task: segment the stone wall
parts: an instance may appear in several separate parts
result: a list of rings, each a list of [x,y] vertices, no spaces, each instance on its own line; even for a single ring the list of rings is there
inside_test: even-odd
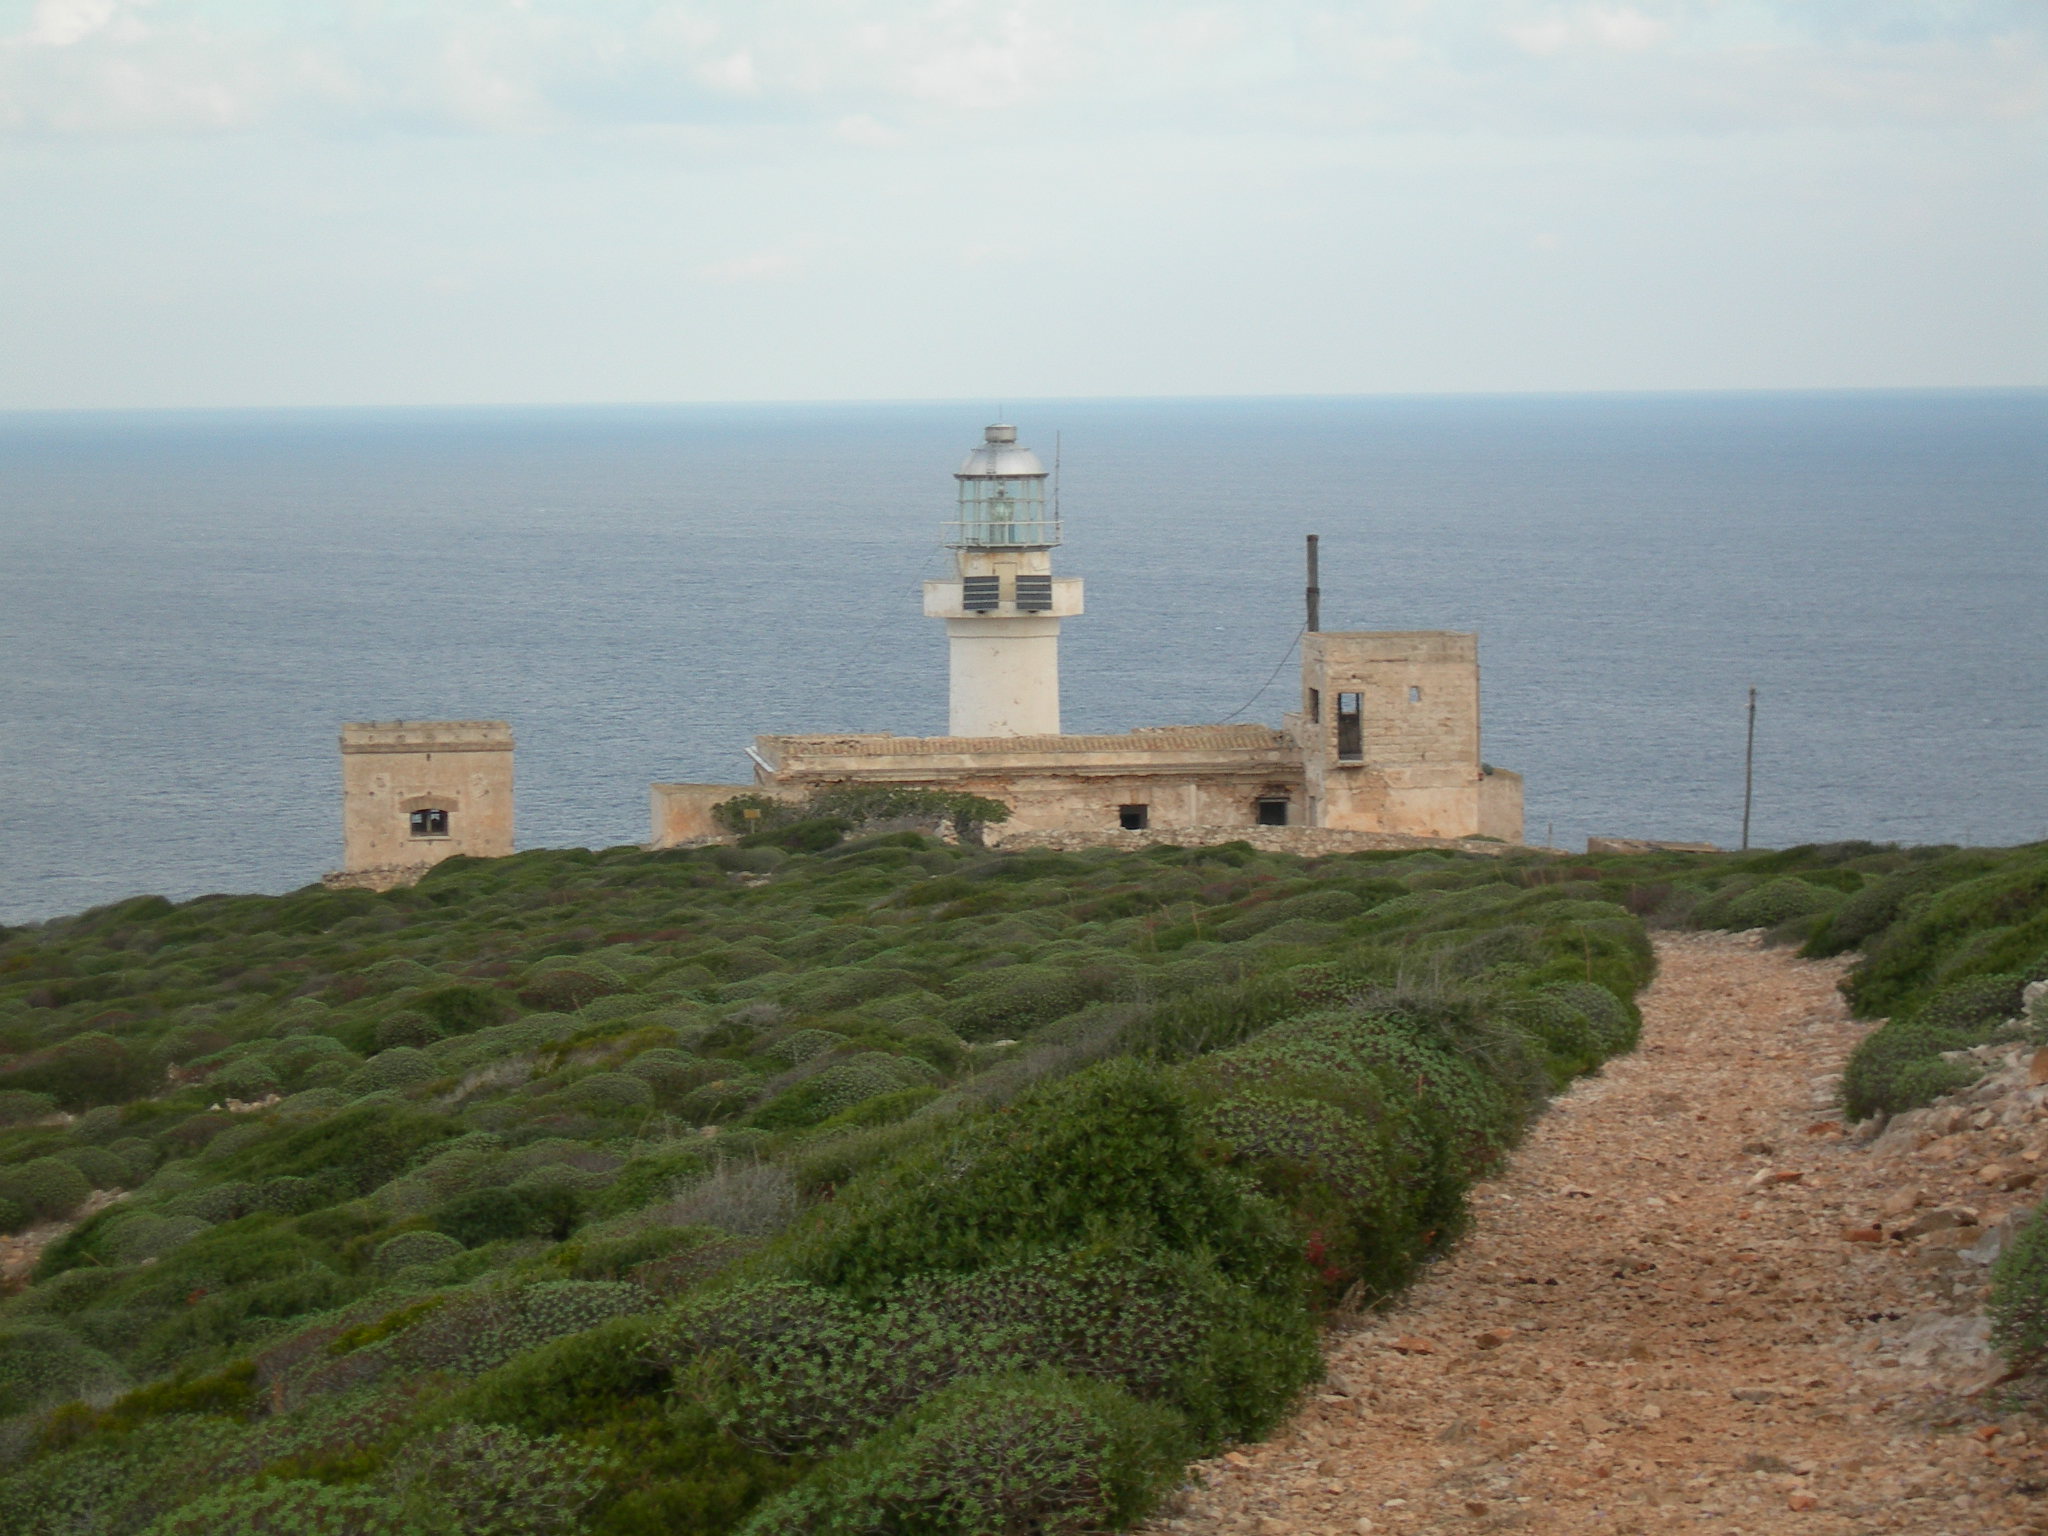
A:
[[[1100,847],[1134,851],[1155,846],[1210,846],[1242,841],[1259,850],[1313,857],[1367,851],[1436,849],[1496,856],[1519,849],[1522,845],[1477,838],[1449,839],[1329,828],[1250,826],[1237,825],[1151,829],[1145,831],[1011,830],[999,826],[988,830],[988,845],[1006,850],[1033,849],[1072,851]]]
[[[329,872],[322,877],[322,886],[332,890],[361,889],[380,892],[413,885],[433,867],[433,862],[404,865],[384,866],[355,870]]]

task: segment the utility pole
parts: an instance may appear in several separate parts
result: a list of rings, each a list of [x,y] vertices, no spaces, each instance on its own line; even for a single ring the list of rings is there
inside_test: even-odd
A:
[[[1750,844],[1750,831],[1753,800],[1753,773],[1756,718],[1757,689],[1753,686],[1748,689],[1747,740],[1745,759],[1745,785],[1740,850],[1747,851]]]
[[[1306,590],[1306,631],[1311,634],[1320,630],[1319,544],[1319,536],[1311,534],[1306,536],[1307,581]]]

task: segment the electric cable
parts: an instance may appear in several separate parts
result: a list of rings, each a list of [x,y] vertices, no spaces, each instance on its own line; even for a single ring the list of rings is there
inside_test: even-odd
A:
[[[1222,718],[1217,724],[1229,724],[1256,703],[1272,685],[1293,655],[1301,639],[1308,629],[1305,622],[1293,638],[1272,672],[1259,689],[1236,710]]]

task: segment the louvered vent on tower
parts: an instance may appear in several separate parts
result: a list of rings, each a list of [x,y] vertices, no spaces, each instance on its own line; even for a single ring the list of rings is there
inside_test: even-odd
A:
[[[1052,579],[1051,575],[1020,575],[1015,578],[1015,597],[1016,607],[1019,612],[1049,612],[1053,606]]]
[[[968,576],[963,578],[962,607],[967,612],[995,612],[1000,605],[1000,582],[997,576]]]

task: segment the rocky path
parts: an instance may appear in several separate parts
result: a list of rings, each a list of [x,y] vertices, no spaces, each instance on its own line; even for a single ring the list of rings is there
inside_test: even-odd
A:
[[[1912,1205],[1904,1166],[1844,1137],[1834,1118],[1836,1073],[1864,1028],[1848,1020],[1834,985],[1841,970],[1723,934],[1663,938],[1641,1049],[1558,1100],[1501,1177],[1476,1191],[1474,1227],[1460,1247],[1392,1310],[1333,1340],[1329,1383],[1280,1437],[1199,1466],[1190,1492],[1149,1530],[1180,1533],[1607,1532],[1812,1533],[1912,1532],[1936,1536],[2048,1530],[2048,1465],[2024,1421],[1993,1419],[1980,1390],[1994,1372],[1976,1313],[1985,1271],[1962,1251],[1965,1228],[1895,1220]]]

